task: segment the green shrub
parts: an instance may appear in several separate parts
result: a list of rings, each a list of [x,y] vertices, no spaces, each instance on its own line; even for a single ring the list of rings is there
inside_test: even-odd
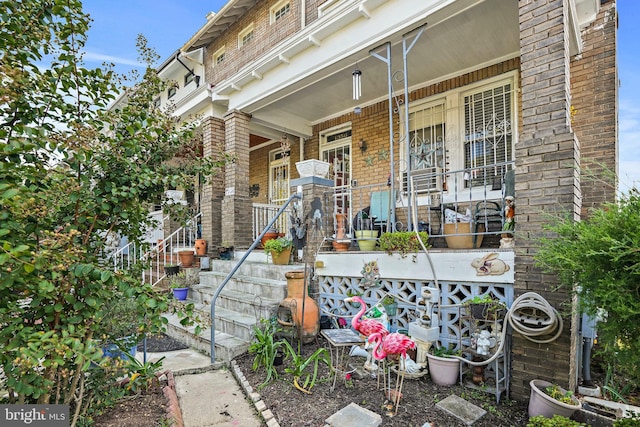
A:
[[[583,427],[586,425],[563,416],[555,415],[550,419],[540,415],[539,416],[531,417],[528,422],[527,427]]]
[[[381,235],[378,243],[381,250],[391,254],[398,251],[402,257],[406,257],[407,254],[412,253],[416,253],[422,249],[415,232],[386,232]],[[429,248],[428,241],[428,232],[419,232],[420,238],[426,247]]]

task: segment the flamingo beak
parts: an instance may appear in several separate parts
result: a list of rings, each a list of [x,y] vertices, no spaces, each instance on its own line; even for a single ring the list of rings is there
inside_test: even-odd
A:
[[[349,303],[352,302],[353,302],[353,301],[352,297],[348,297],[344,299],[344,301]]]

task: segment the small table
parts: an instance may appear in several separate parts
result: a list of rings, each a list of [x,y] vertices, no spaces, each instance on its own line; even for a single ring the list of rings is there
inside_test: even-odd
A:
[[[335,388],[336,380],[339,373],[345,375],[349,372],[346,368],[347,361],[345,355],[346,353],[348,356],[347,348],[364,343],[364,340],[361,336],[350,329],[321,329],[321,334],[328,342],[330,346],[331,365],[332,375],[334,376],[332,386],[330,390],[333,392]]]

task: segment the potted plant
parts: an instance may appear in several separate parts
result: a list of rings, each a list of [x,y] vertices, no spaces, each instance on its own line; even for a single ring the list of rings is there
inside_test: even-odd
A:
[[[395,316],[396,314],[398,305],[396,301],[394,296],[390,294],[387,294],[382,300],[381,302],[388,316]]]
[[[281,237],[281,234],[279,233],[277,228],[274,227],[270,227],[261,239],[261,245],[264,249],[264,246],[267,241]]]
[[[192,266],[193,264],[195,254],[193,249],[186,249],[178,251],[178,255],[180,260],[180,264],[184,267],[187,268]]]
[[[378,230],[371,229],[371,222],[368,216],[367,212],[361,211],[357,217],[355,234],[360,251],[370,251],[374,250],[377,243]]]
[[[123,295],[116,295],[105,305],[99,325],[98,336],[101,337],[100,342],[102,349],[103,355],[108,357],[125,359],[125,352],[135,357],[137,342],[137,325],[138,323],[137,304],[134,298],[128,298]]]
[[[581,407],[580,401],[570,392],[555,384],[542,380],[535,379],[530,381],[531,392],[528,409],[528,413],[530,417],[543,416],[547,418],[552,418],[555,414],[566,417],[570,417],[575,411]]]
[[[398,251],[403,258],[410,253],[416,253],[422,249],[415,232],[386,232],[381,235],[378,243],[381,249],[389,254],[391,254]],[[428,241],[428,232],[419,232],[420,239],[427,248],[429,248]]]
[[[177,274],[178,274],[179,270],[180,270],[180,266],[176,264],[165,264],[164,267],[164,271],[166,276],[171,276]]]
[[[476,296],[464,302],[464,306],[468,315],[470,315],[475,319],[482,319],[495,320],[500,314],[506,310],[506,305],[488,294]]]
[[[169,286],[174,296],[177,300],[182,301],[186,300],[188,293],[188,285],[185,271],[182,271],[177,274],[170,277]]]
[[[289,264],[290,257],[293,246],[293,241],[284,237],[278,237],[278,238],[269,240],[265,243],[264,250],[266,253],[271,255],[274,264],[279,265],[285,265]]]
[[[441,346],[442,347],[432,347],[427,355],[429,371],[431,378],[435,384],[443,386],[449,386],[457,384],[460,374],[460,361],[458,357],[460,356],[460,351],[453,348]]]
[[[219,248],[218,252],[221,260],[229,260],[233,259],[234,246],[231,245],[227,243],[223,243],[223,245]]]

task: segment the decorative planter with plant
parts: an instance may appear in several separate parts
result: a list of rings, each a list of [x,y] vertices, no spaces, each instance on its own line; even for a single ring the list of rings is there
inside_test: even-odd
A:
[[[416,253],[422,250],[422,247],[415,232],[386,232],[381,235],[378,243],[381,250],[385,251],[389,254],[398,253],[404,258],[411,253]],[[428,232],[419,232],[420,239],[427,249],[429,248],[428,241]]]
[[[264,247],[267,241],[278,238],[278,237],[282,237],[283,235],[279,233],[277,228],[273,227],[271,227],[264,235],[261,239],[261,245],[264,249]]]
[[[185,271],[182,271],[177,274],[170,276],[169,281],[169,286],[172,291],[173,295],[177,300],[182,301],[186,300],[188,293],[189,286],[188,285]]]
[[[460,375],[460,361],[457,356],[459,356],[460,352],[452,348],[446,347],[432,347],[427,355],[429,371],[432,380],[435,384],[443,386],[450,386],[454,385],[458,382]]]
[[[530,383],[531,391],[528,409],[528,413],[530,417],[543,416],[547,418],[551,418],[555,415],[570,417],[575,411],[581,407],[581,403],[573,394],[573,393],[547,381],[533,379]]]
[[[265,243],[264,248],[265,253],[270,254],[272,258],[274,264],[279,265],[285,265],[289,264],[289,261],[293,247],[293,241],[284,237],[278,237],[278,238],[269,240]]]
[[[367,212],[360,211],[356,217],[355,227],[355,234],[360,251],[371,251],[375,249],[377,243],[378,233],[378,229],[372,229],[372,223]]]
[[[482,295],[476,296],[464,302],[464,306],[468,315],[469,315],[475,319],[494,320],[503,316],[506,310],[506,305],[488,294]]]
[[[387,294],[382,300],[381,302],[388,316],[395,316],[397,312],[398,304],[394,296],[390,294]]]

